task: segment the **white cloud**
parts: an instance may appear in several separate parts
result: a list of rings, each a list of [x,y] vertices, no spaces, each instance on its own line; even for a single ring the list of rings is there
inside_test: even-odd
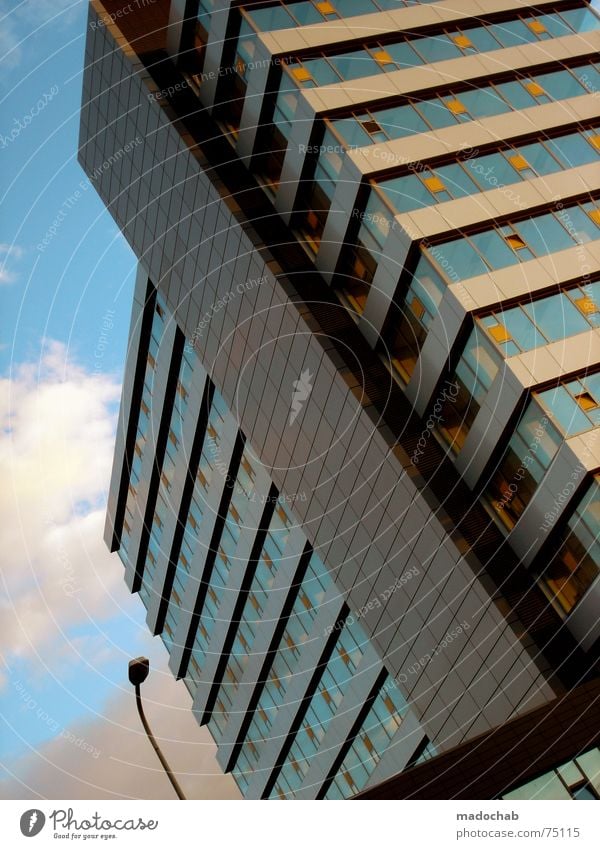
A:
[[[24,252],[18,245],[9,245],[5,243],[0,243],[0,285],[9,285],[15,282],[18,278],[16,273],[7,267],[9,260],[18,260],[22,258]],[[1,51],[1,43],[0,48]]]
[[[3,583],[1,597],[5,656],[34,656],[54,641],[61,641],[64,630],[77,623],[118,614],[118,605],[111,595],[122,579],[118,559],[110,557],[102,541],[105,494],[112,463],[115,408],[121,391],[117,382],[103,374],[93,375],[67,362],[67,351],[60,343],[48,342],[39,363],[28,363],[17,366],[12,376],[0,380],[0,472],[4,484],[0,493],[0,547],[7,554],[2,571]]]
[[[151,658],[153,673],[146,685],[148,713],[157,735],[166,731],[171,739],[164,744],[178,773],[191,773],[182,779],[190,795],[204,798],[236,796],[232,779],[221,775],[214,757],[215,747],[206,729],[199,729],[190,709],[190,699],[182,682],[176,683],[168,670],[166,650],[141,621],[141,601],[127,592],[118,555],[110,555],[103,542],[106,491],[111,471],[119,384],[108,375],[90,373],[68,359],[68,351],[62,343],[47,341],[39,361],[19,364],[10,376],[0,379],[0,479],[0,549],[3,553],[0,594],[4,660],[0,675],[4,680],[3,697],[23,706],[17,685],[20,668],[36,670],[25,680],[51,719],[51,725],[61,728],[56,738],[5,767],[1,796],[22,798],[33,795],[56,798],[168,797],[168,784],[141,729],[126,674],[128,657],[142,652]],[[90,718],[64,730],[60,704],[42,695],[50,676],[80,703],[82,715]],[[107,663],[117,661],[124,677],[99,689],[96,685]],[[130,616],[133,645],[119,645],[115,635]],[[114,697],[103,707],[97,692],[108,690],[114,690]]]
[[[0,243],[0,254],[5,255],[12,255],[16,259],[20,259],[23,255],[23,250],[20,246],[16,245],[12,245],[7,243]]]

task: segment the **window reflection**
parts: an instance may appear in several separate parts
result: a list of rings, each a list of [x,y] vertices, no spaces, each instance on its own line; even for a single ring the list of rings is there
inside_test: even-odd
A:
[[[564,613],[570,613],[596,579],[600,571],[600,479],[596,476],[572,514],[559,536],[557,553],[541,576],[541,582],[552,598],[560,607]]]

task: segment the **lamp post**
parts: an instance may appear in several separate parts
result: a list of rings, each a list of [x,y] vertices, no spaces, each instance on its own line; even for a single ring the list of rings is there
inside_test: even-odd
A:
[[[158,744],[151,730],[144,713],[141,697],[141,684],[147,679],[149,672],[149,658],[139,657],[130,661],[128,669],[130,683],[134,685],[138,712],[145,731],[177,796],[181,800],[185,800],[186,798]]]

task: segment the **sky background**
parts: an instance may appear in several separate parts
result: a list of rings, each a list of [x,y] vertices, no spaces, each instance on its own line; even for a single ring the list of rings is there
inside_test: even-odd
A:
[[[127,660],[141,654],[149,656],[153,672],[144,689],[148,718],[187,795],[194,798],[238,798],[232,779],[220,774],[209,732],[196,726],[185,685],[172,679],[162,642],[147,631],[142,602],[126,590],[119,556],[107,553],[102,536],[136,265],[133,254],[76,161],[87,10],[87,0],[0,1],[0,365],[2,432],[0,438],[0,550],[2,554],[0,594],[2,633],[0,661],[0,792],[1,798],[172,798],[170,787],[142,731],[127,676]]]

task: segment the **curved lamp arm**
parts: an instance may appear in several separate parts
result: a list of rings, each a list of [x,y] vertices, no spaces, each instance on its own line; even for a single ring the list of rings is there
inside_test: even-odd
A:
[[[141,721],[147,736],[177,796],[181,800],[185,800],[186,798],[158,744],[151,730],[143,709],[141,694],[141,684],[147,678],[149,671],[149,662],[147,658],[138,658],[129,662],[129,679],[135,688],[136,704]]]

